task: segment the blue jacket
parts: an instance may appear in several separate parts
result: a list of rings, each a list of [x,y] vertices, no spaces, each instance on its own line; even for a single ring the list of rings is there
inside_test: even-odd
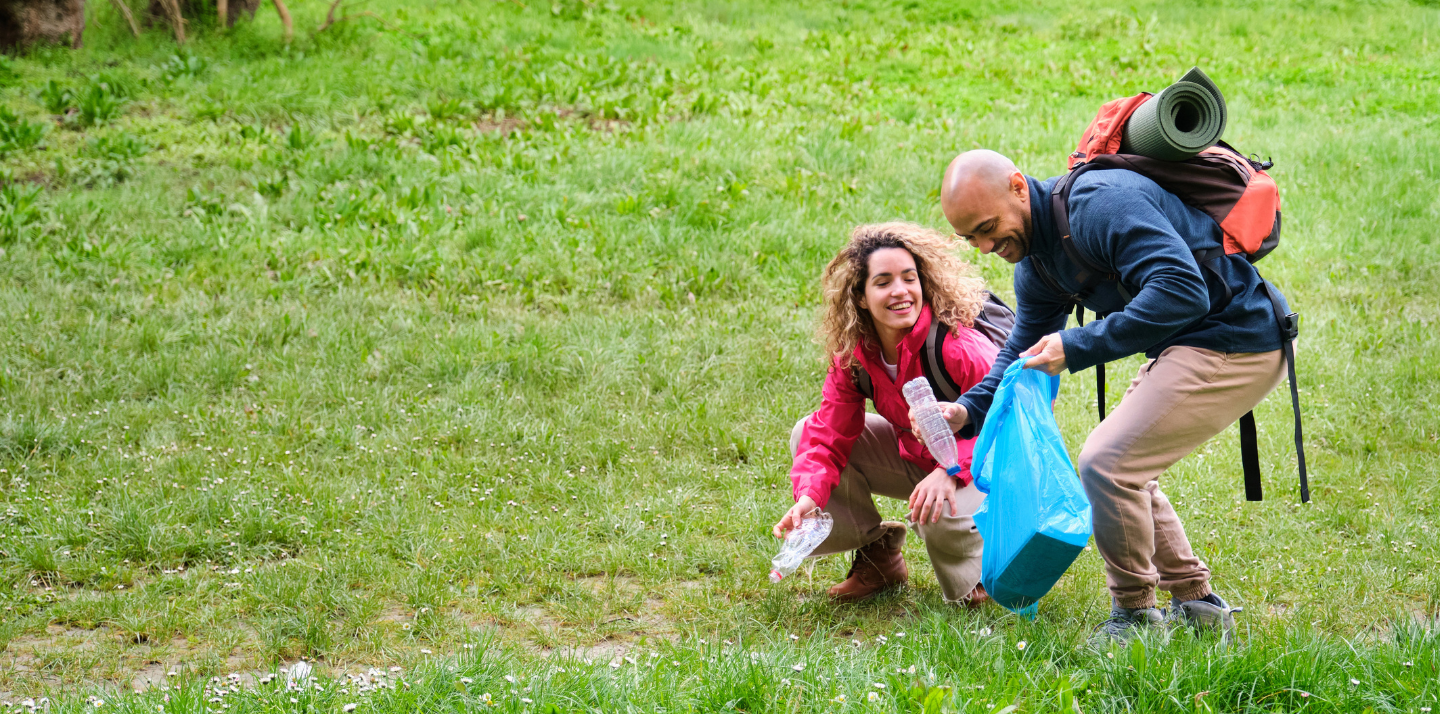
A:
[[[1081,288],[1073,279],[1077,267],[1065,255],[1054,226],[1050,192],[1059,176],[1043,181],[1028,177],[1033,233],[1029,256],[1014,267],[1014,286],[1017,302],[1017,324],[986,378],[959,398],[972,420],[959,435],[969,438],[981,427],[1006,366],[1045,335],[1060,332],[1071,373],[1140,352],[1153,359],[1169,346],[1184,345],[1231,353],[1266,352],[1281,349],[1280,327],[1256,269],[1241,255],[1226,256],[1218,262],[1219,277],[1197,265],[1193,252],[1221,246],[1221,229],[1208,215],[1190,207],[1146,177],[1125,169],[1091,170],[1077,178],[1067,205],[1074,244],[1089,261],[1118,275],[1133,300],[1127,305],[1114,283],[1101,283],[1083,303],[1085,309],[1110,316],[1064,331],[1073,305],[1047,285],[1032,263],[1039,260],[1063,290],[1074,293]],[[1234,296],[1226,303],[1222,278]]]

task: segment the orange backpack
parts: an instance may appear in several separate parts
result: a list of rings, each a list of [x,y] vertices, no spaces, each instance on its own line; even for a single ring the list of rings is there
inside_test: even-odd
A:
[[[1278,247],[1281,227],[1281,204],[1277,185],[1266,172],[1274,163],[1246,156],[1222,141],[1185,161],[1168,161],[1120,152],[1125,124],[1138,107],[1152,97],[1148,92],[1134,96],[1113,100],[1102,105],[1067,162],[1068,173],[1056,183],[1050,194],[1055,223],[1063,250],[1078,269],[1074,279],[1081,287],[1079,294],[1067,294],[1039,263],[1032,261],[1043,280],[1075,305],[1076,322],[1083,324],[1084,312],[1080,302],[1101,282],[1119,283],[1119,276],[1087,259],[1074,245],[1071,235],[1067,203],[1075,179],[1088,170],[1126,168],[1150,179],[1188,205],[1209,215],[1222,230],[1222,245],[1211,250],[1194,252],[1197,264],[1219,275],[1215,262],[1227,255],[1242,254],[1252,265]],[[1298,335],[1299,314],[1287,311],[1268,282],[1262,279],[1261,285],[1272,303],[1286,360],[1294,415],[1294,431],[1302,502],[1309,502],[1309,493],[1293,342]],[[1262,499],[1256,426],[1252,411],[1240,419],[1241,451],[1247,500],[1257,501]],[[1104,364],[1096,365],[1099,419],[1105,418]],[[1119,292],[1128,304],[1131,297],[1121,285]],[[1223,281],[1227,303],[1232,297],[1229,286]]]

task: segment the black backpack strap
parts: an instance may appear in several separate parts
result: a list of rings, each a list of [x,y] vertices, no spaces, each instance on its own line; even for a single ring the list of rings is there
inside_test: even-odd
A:
[[[1223,245],[1207,250],[1193,252],[1198,265],[1214,274],[1224,289],[1225,293],[1225,305],[1229,303],[1233,297],[1232,290],[1219,271],[1217,261],[1223,258],[1226,254],[1225,247]]]
[[[1278,323],[1289,380],[1294,418],[1294,434],[1302,502],[1309,502],[1308,474],[1303,446],[1302,422],[1295,363],[1294,341],[1299,333],[1299,315],[1295,312],[1286,313],[1276,292],[1269,283],[1262,278],[1260,286],[1270,300]],[[1245,454],[1245,425],[1242,417],[1242,461],[1245,466],[1247,500],[1260,500],[1260,489],[1258,459],[1258,449],[1254,443],[1253,417],[1250,417],[1252,434],[1250,439],[1252,443],[1251,448],[1255,453],[1249,456]],[[1253,495],[1251,486],[1253,480]]]
[[[1241,453],[1246,499],[1250,501],[1263,501],[1263,490],[1260,474],[1257,431],[1253,409],[1240,418],[1239,424],[1241,447]]]
[[[1105,385],[1105,363],[1101,362],[1095,366],[1096,373],[1097,405],[1100,422],[1104,420],[1106,416],[1106,409],[1105,402],[1106,398]],[[1082,305],[1076,303],[1075,310],[1075,315],[1077,323],[1077,327],[1084,325],[1084,309]],[[1100,320],[1103,316],[1097,313],[1096,318]]]
[[[874,397],[874,387],[868,372],[863,366],[851,367],[852,379],[857,389],[867,398],[873,401]]]
[[[949,335],[951,329],[936,319],[932,319],[925,343],[922,359],[922,367],[926,377],[937,399],[948,402],[956,402],[963,392],[959,384],[954,381],[945,365],[943,351],[945,341]]]
[[[1084,294],[1088,294],[1096,284],[1105,281],[1119,283],[1120,278],[1118,274],[1104,270],[1085,257],[1074,244],[1068,214],[1068,198],[1075,180],[1086,171],[1100,167],[1092,162],[1080,165],[1058,180],[1052,189],[1051,202],[1053,218],[1062,249],[1078,270],[1075,279]],[[1122,289],[1122,294],[1128,303],[1130,296]]]

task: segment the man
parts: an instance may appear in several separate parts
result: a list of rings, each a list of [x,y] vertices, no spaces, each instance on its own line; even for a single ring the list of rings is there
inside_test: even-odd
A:
[[[1127,170],[1092,170],[1077,177],[1067,204],[1073,244],[1090,263],[1120,277],[1118,283],[1102,283],[1079,304],[1107,318],[1064,330],[1073,295],[1082,292],[1053,222],[1050,192],[1058,178],[1041,181],[1022,175],[1009,159],[990,150],[961,153],[947,168],[942,184],[941,206],[958,236],[983,253],[994,253],[1014,265],[1017,325],[986,379],[947,408],[947,417],[962,437],[974,434],[983,423],[1003,371],[1018,356],[1031,356],[1026,366],[1053,374],[1080,370],[1143,351],[1150,360],[1135,376],[1122,403],[1088,436],[1077,465],[1092,506],[1095,542],[1104,560],[1113,603],[1111,617],[1096,630],[1099,640],[1127,641],[1139,628],[1169,622],[1228,632],[1234,627],[1230,607],[1209,588],[1210,570],[1193,553],[1180,521],[1147,483],[1257,405],[1285,376],[1286,365],[1273,307],[1254,268],[1240,255],[1224,257],[1213,271],[1200,269],[1192,253],[1220,245],[1222,231],[1208,215],[1189,207],[1149,179]],[[1169,614],[1156,608],[1156,585],[1172,594]]]

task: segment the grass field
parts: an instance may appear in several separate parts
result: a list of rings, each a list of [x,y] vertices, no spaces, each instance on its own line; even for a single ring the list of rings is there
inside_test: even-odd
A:
[[[1436,531],[1440,365],[1440,9],[1432,2],[1145,2],[1113,8],[1092,1],[617,4],[613,2],[368,3],[370,12],[315,34],[327,4],[293,2],[298,32],[287,45],[272,10],[225,32],[196,17],[183,52],[158,28],[134,40],[109,4],[93,1],[84,50],[42,49],[0,63],[0,702],[49,697],[55,710],[197,711],[630,711],[1427,711],[1440,705],[1440,540]],[[863,606],[832,606],[822,593],[848,566],[836,556],[778,588],[766,584],[770,525],[789,503],[787,433],[817,403],[822,365],[811,337],[819,270],[855,223],[907,218],[941,228],[937,177],[956,151],[994,147],[1036,177],[1054,175],[1100,102],[1164,84],[1199,63],[1230,98],[1229,142],[1274,160],[1285,203],[1285,243],[1262,267],[1304,316],[1300,362],[1314,503],[1298,505],[1286,394],[1259,409],[1268,500],[1244,503],[1234,429],[1177,465],[1164,483],[1224,596],[1244,608],[1239,646],[1178,635],[1099,655],[1082,644],[1109,608],[1098,556],[1088,551],[1027,623],[993,607],[973,614],[945,608],[921,548],[908,548],[912,587]],[[1058,413],[1073,454],[1094,422],[1092,378],[1067,377]],[[259,681],[305,657],[317,676],[300,688]],[[1008,265],[971,254],[1000,294],[1010,296]]]

